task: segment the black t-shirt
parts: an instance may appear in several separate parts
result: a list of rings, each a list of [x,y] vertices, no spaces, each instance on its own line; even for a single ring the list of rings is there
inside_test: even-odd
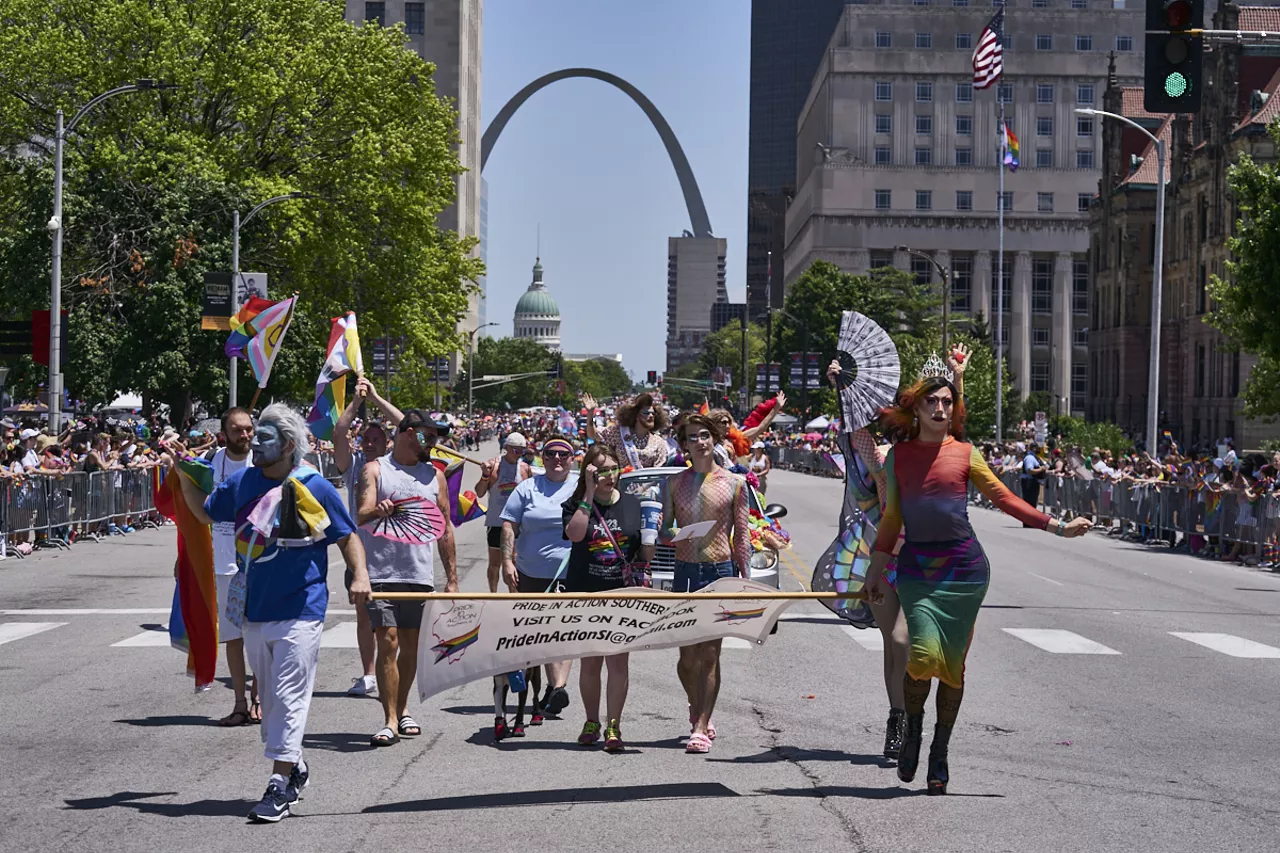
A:
[[[574,592],[599,592],[623,587],[623,562],[601,523],[602,517],[627,562],[635,562],[640,549],[641,509],[639,499],[632,495],[620,493],[620,499],[610,507],[595,503],[595,510],[590,515],[587,533],[581,542],[573,543],[566,571],[566,590]],[[569,500],[563,504],[563,523],[566,527],[577,510],[578,501]]]

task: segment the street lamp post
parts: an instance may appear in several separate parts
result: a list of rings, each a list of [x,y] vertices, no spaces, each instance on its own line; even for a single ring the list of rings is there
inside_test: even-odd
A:
[[[801,408],[808,415],[808,399],[809,328],[808,324],[804,322],[783,308],[779,307],[771,309],[784,315],[801,327],[802,337],[802,391]]]
[[[177,85],[160,82],[150,78],[142,78],[133,83],[114,88],[95,97],[82,106],[64,126],[64,110],[56,110],[54,211],[47,228],[53,233],[51,274],[50,335],[48,394],[49,425],[54,434],[61,431],[61,283],[61,269],[63,234],[63,154],[66,137],[93,107],[116,95],[139,91],[174,89]]]
[[[911,249],[905,246],[899,246],[897,250],[918,257],[925,258],[931,262],[939,274],[942,282],[943,297],[942,316],[942,328],[944,359],[949,352],[949,310],[951,298],[949,271],[931,255],[921,251]]]
[[[267,199],[252,208],[242,220],[238,208],[233,211],[232,281],[231,296],[231,315],[235,316],[239,309],[240,263],[239,254],[241,226],[246,225],[262,209],[272,204],[294,199],[312,197],[304,192],[294,192]],[[234,357],[229,359],[229,408],[237,405],[238,376],[237,361]]]
[[[475,344],[475,336],[481,329],[501,325],[496,322],[490,322],[479,326],[468,333],[469,340],[467,374],[468,378],[468,417],[470,418],[473,414],[474,370]]]
[[[1165,211],[1165,145],[1163,141],[1136,122],[1122,115],[1090,108],[1079,108],[1074,111],[1080,114],[1110,118],[1121,121],[1139,130],[1155,144],[1157,157],[1156,222],[1151,312],[1151,332],[1146,421],[1146,441],[1149,453],[1157,447],[1161,329]]]

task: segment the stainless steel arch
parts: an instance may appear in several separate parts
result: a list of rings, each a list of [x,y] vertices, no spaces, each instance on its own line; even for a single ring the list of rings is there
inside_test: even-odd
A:
[[[688,210],[694,235],[700,237],[713,236],[707,211],[690,165],[671,127],[652,102],[630,83],[611,73],[589,68],[569,68],[548,74],[530,83],[509,100],[485,130],[482,139],[482,170],[501,132],[516,110],[532,95],[547,85],[568,78],[590,78],[609,83],[631,97],[650,120],[661,138],[677,174]]]

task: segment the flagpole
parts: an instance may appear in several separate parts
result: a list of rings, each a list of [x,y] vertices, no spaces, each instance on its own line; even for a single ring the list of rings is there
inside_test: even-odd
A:
[[[1006,143],[1003,107],[999,100],[999,89],[997,85],[998,127],[998,137],[1000,141],[997,157],[997,167],[999,174],[999,189],[997,201],[998,213],[998,242],[996,320],[996,441],[1002,440],[1003,436],[1003,318],[1004,307],[1003,290],[1004,276],[1003,272],[1004,258],[1004,207],[1003,203],[1004,185],[1004,154]]]

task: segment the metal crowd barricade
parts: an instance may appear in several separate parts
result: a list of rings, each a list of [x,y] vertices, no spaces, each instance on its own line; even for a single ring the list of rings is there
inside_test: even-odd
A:
[[[0,556],[8,556],[10,536],[34,534],[34,547],[69,547],[74,539],[85,536],[94,537],[113,519],[127,517],[137,525],[155,525],[150,469],[127,469],[89,473],[78,471],[57,475],[36,474],[0,482]]]

